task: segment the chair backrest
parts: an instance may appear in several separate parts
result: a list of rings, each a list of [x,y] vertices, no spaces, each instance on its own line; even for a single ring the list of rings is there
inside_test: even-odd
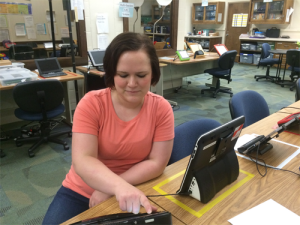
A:
[[[33,48],[37,48],[37,46],[38,48],[37,43],[33,42],[28,42],[27,45]]]
[[[9,53],[10,57],[14,59],[19,60],[33,59],[34,57],[34,53],[33,48],[27,45],[12,45],[9,49]]]
[[[89,91],[102,89],[106,88],[105,79],[105,77],[100,77],[99,75],[87,74],[85,76],[85,82],[84,80],[85,86],[85,93],[89,92]]]
[[[232,119],[234,119],[241,116],[245,116],[245,120],[244,127],[246,127],[270,115],[269,110],[267,103],[263,97],[263,96],[256,92],[251,90],[246,90],[233,95],[229,102],[229,107]]]
[[[286,56],[286,63],[292,67],[292,68],[296,67],[300,67],[300,50],[292,49],[291,49],[287,51]],[[292,70],[294,70],[293,68]]]
[[[62,46],[60,52],[60,57],[66,57],[71,56],[71,46]],[[74,53],[76,57],[77,54],[77,45],[74,45]]]
[[[299,101],[300,99],[300,77],[296,82],[296,88],[295,101]]]
[[[219,68],[220,68],[224,70],[228,70],[232,68],[234,64],[235,58],[237,54],[237,51],[235,50],[231,50],[226,52],[221,55],[218,61],[218,64]]]
[[[269,50],[271,50],[271,48],[269,44],[268,43],[264,43],[262,44],[261,59],[263,59],[267,58],[270,54]]]
[[[195,120],[189,121],[179,125],[179,126],[175,127],[175,135],[173,148],[172,152],[171,157],[168,164],[169,165],[191,154],[195,146],[196,142],[201,135],[221,125],[220,123],[212,119],[197,119],[199,120]]]
[[[47,80],[40,80],[24,82],[18,84],[14,87],[13,92],[13,97],[15,101],[19,108],[27,112],[38,113],[42,113],[43,108],[47,111],[53,110],[57,107],[62,104],[64,93],[63,87],[60,81],[53,79]]]

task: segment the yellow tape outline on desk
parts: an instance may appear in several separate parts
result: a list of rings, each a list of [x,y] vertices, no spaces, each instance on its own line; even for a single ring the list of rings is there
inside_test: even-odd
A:
[[[240,172],[248,176],[246,177],[233,186],[221,195],[215,199],[206,204],[201,210],[197,212],[181,202],[171,196],[164,196],[188,212],[199,218],[202,216],[217,204],[220,202],[237,189],[250,180],[254,177],[254,175],[245,171],[241,170],[240,171]],[[162,195],[166,195],[169,194],[159,188],[185,173],[185,169],[177,174],[165,180],[152,188]]]

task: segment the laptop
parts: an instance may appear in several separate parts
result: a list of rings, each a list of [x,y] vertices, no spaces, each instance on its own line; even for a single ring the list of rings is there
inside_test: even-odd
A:
[[[163,212],[154,212],[151,214],[144,213],[140,214],[126,213],[120,213],[102,216],[84,220],[79,222],[73,223],[70,225],[82,225],[101,224],[106,225],[110,224],[111,225],[124,224],[133,225],[131,224],[138,225],[143,225],[147,224],[152,225],[150,224],[157,225],[172,225],[172,218],[171,213],[166,211],[161,211]]]
[[[201,135],[196,142],[194,149],[192,153],[186,170],[180,187],[176,194],[188,195],[204,203],[208,202],[222,189],[236,180],[239,175],[239,166],[236,154],[234,148],[242,129],[245,119],[244,115]]]
[[[93,66],[100,71],[103,71],[104,73],[103,66],[103,61],[105,54],[105,50],[90,50],[92,51],[88,51],[88,54]]]
[[[39,75],[45,78],[58,76],[62,76],[67,75],[66,73],[62,72],[62,69],[56,57],[53,58],[37,59],[35,59],[35,61],[36,65],[39,72]]]

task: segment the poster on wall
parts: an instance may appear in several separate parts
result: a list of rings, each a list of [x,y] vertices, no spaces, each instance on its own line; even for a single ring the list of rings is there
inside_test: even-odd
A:
[[[97,14],[96,19],[97,33],[109,33],[108,19],[108,15],[107,13],[103,13],[101,14]]]
[[[249,14],[233,14],[232,27],[247,27],[248,15]]]
[[[8,27],[7,24],[7,20],[6,15],[0,15],[0,28],[4,28]]]
[[[35,28],[31,27],[33,28],[26,28],[28,39],[36,39],[36,33]]]
[[[43,23],[39,23],[41,24],[36,24],[36,30],[38,35],[46,35],[47,34],[46,31],[46,25]]]
[[[61,30],[61,37],[69,37],[69,28],[67,27],[62,27]]]
[[[119,17],[133,17],[133,12],[134,4],[132,3],[119,3]]]
[[[7,29],[0,29],[0,42],[2,42],[4,40],[10,40],[9,34],[9,30]]]
[[[107,48],[108,44],[108,38],[106,34],[98,34],[97,39],[98,44],[98,48],[101,50],[105,50]]]
[[[15,32],[16,36],[26,36],[25,23],[16,23],[15,26]]]
[[[3,14],[13,14],[18,15],[16,14],[28,15],[32,15],[32,4],[22,3],[4,2],[0,2],[0,13]]]
[[[30,27],[34,27],[34,23],[33,16],[24,16],[24,19],[26,28]]]

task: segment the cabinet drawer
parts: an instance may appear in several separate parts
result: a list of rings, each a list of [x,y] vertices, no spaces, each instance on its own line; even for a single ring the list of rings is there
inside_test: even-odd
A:
[[[275,49],[296,49],[296,44],[292,42],[276,42],[275,47]]]

